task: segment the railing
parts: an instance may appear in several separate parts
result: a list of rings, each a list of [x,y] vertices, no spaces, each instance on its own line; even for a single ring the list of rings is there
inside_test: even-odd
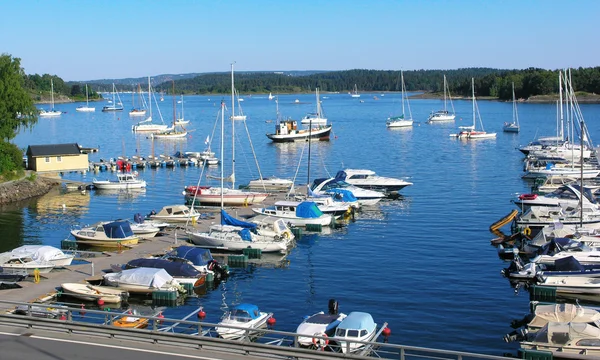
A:
[[[0,300],[1,308],[19,307],[21,315],[12,313],[0,314],[0,325],[80,335],[126,340],[139,342],[210,350],[218,352],[242,355],[263,356],[267,355],[285,358],[309,358],[318,360],[336,358],[370,359],[374,358],[407,360],[418,359],[463,360],[472,359],[507,360],[503,357],[490,355],[397,345],[384,342],[371,342],[356,341],[352,344],[361,344],[361,351],[350,354],[341,353],[339,347],[331,344],[326,345],[328,338],[316,335],[312,336],[317,344],[316,349],[299,348],[299,338],[308,336],[269,329],[260,329],[261,337],[255,341],[248,340],[256,337],[256,329],[218,325],[244,331],[244,337],[240,340],[228,340],[219,338],[214,330],[217,324],[186,320],[197,313],[194,312],[183,319],[164,318],[160,313],[157,317],[108,311],[103,311],[49,304],[35,303],[23,303]],[[125,316],[147,319],[147,328],[143,329],[117,327],[113,325],[116,320]],[[350,341],[345,346],[350,347]]]

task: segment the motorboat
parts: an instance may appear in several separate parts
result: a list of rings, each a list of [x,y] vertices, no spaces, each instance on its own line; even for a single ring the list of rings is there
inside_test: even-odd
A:
[[[543,178],[549,176],[555,176],[566,177],[578,179],[595,179],[600,173],[600,169],[595,165],[583,164],[583,170],[580,164],[576,164],[564,162],[551,161],[533,162],[528,161],[525,166],[525,173],[521,178],[528,179],[532,179]]]
[[[137,178],[137,172],[133,173],[117,173],[117,181],[105,180],[101,180],[93,179],[92,183],[95,189],[106,190],[121,189],[125,190],[130,189],[140,189],[146,187],[146,182],[143,180]]]
[[[249,222],[257,225],[255,231],[260,234],[266,236],[273,237],[274,239],[278,239],[282,238],[288,240],[294,240],[295,237],[291,230],[283,219],[275,217],[261,215],[257,215],[250,218],[248,221]]]
[[[316,203],[318,207],[324,214],[333,216],[336,219],[343,217],[351,216],[357,207],[353,204],[349,202],[339,201],[334,200],[333,195],[316,195],[314,196],[310,196],[298,201],[308,201]],[[357,200],[356,201],[356,205],[360,207]]]
[[[344,189],[350,191],[358,200],[361,205],[374,205],[386,196],[382,192],[360,188],[345,181],[338,178],[319,178],[314,180],[310,186],[311,191],[316,194],[327,194],[330,190],[337,189]]]
[[[272,206],[261,208],[252,208],[252,211],[257,214],[262,215],[280,218],[286,222],[296,226],[316,225],[329,226],[333,221],[333,216],[328,214],[324,214],[319,208],[317,204],[311,201],[305,201],[301,202],[293,201],[278,201]]]
[[[115,289],[114,287],[98,286],[82,283],[63,283],[61,286],[63,294],[85,301],[92,301],[97,302],[99,299],[108,304],[116,304],[120,303],[128,298],[128,293],[119,289]]]
[[[161,231],[160,227],[151,222],[138,223],[127,220],[129,223],[133,233],[141,239],[149,239],[154,237]],[[160,225],[168,225],[165,223],[159,224]]]
[[[401,179],[379,176],[374,171],[366,169],[345,169],[337,172],[335,178],[346,182],[352,185],[365,189],[381,191],[387,194],[393,194],[397,193],[405,187],[413,185],[413,183]]]
[[[207,249],[195,246],[180,246],[165,254],[162,258],[170,261],[179,262],[184,261],[192,265],[199,271],[203,273],[214,273],[216,280],[227,277],[229,275],[229,271],[228,267],[224,266],[214,259],[209,249]]]
[[[513,202],[524,211],[533,206],[545,206],[550,207],[569,206],[574,208],[583,203],[584,206],[594,206],[598,207],[598,203],[591,190],[584,187],[583,192],[580,185],[576,184],[567,184],[550,193],[545,195],[529,194],[520,194]]]
[[[260,190],[267,191],[289,191],[294,185],[293,181],[288,179],[283,179],[275,176],[271,176],[273,177],[260,178],[249,181],[249,183],[243,188],[250,189]]]
[[[184,205],[170,205],[168,206],[164,206],[157,214],[153,211],[147,216],[152,220],[159,220],[169,222],[185,222],[189,221],[192,222],[197,221],[200,215],[192,206],[191,208]]]
[[[158,290],[162,290],[182,292],[185,291],[178,281],[176,280],[163,269],[149,268],[136,268],[124,270],[118,272],[108,273],[103,275],[103,284],[106,286],[111,286],[137,294],[148,294]]]
[[[123,267],[124,270],[142,268],[148,268],[163,269],[180,284],[189,283],[195,286],[199,286],[205,283],[206,279],[206,273],[203,273],[187,262],[175,262],[164,259],[150,258],[139,258],[128,261]]]
[[[25,245],[14,249],[10,252],[17,257],[29,257],[36,261],[48,262],[52,263],[56,266],[70,266],[75,255],[70,254],[66,254],[61,250],[55,247],[46,245]]]
[[[73,229],[71,233],[75,238],[78,244],[88,245],[97,247],[116,248],[123,246],[137,245],[140,236],[135,235],[132,230],[128,221],[114,221],[112,222],[100,222],[88,227],[86,227],[79,229]]]
[[[332,124],[319,126],[314,126],[303,129],[298,128],[297,120],[280,120],[275,126],[275,132],[266,134],[267,137],[274,142],[279,143],[301,141],[306,141],[306,139],[324,141],[329,141],[332,128]]]
[[[315,348],[324,348],[326,340],[329,337],[334,336],[336,330],[341,321],[345,319],[347,315],[343,313],[338,313],[338,307],[337,303],[333,298],[329,302],[329,310],[327,314],[322,311],[316,313],[310,316],[307,316],[297,328],[295,332],[297,334],[306,336],[298,336],[298,344],[300,347]]]
[[[524,228],[528,227],[531,229],[540,229],[548,225],[559,222],[565,225],[581,225],[588,228],[596,229],[600,228],[600,211],[597,206],[583,206],[583,208],[578,206],[574,208],[560,206],[535,206],[531,207],[521,214],[516,217],[516,224]]]
[[[169,225],[169,223],[163,221],[155,220],[151,220],[148,218],[139,213],[135,213],[137,214],[134,214],[134,222],[132,223],[139,224],[146,224],[152,227],[160,229],[158,230],[160,231],[164,231]]]
[[[600,328],[595,324],[576,322],[558,322],[552,321],[536,332],[527,335],[526,339],[520,342],[521,349],[551,352],[555,358],[594,358],[600,356],[600,349],[597,345],[600,341]]]
[[[542,279],[546,276],[587,276],[600,277],[600,264],[592,265],[583,265],[571,254],[567,254],[568,256],[562,258],[558,258],[550,265],[531,262],[524,264],[519,256],[515,256],[508,267],[502,270],[502,274],[509,279],[531,280],[538,279]]]
[[[11,271],[13,270],[5,271],[1,266],[0,269],[0,287],[4,284],[8,283],[10,284],[18,282],[23,280],[28,277],[28,274],[26,270],[18,271]]]
[[[218,335],[222,338],[230,340],[248,340],[257,336],[261,332],[255,330],[266,326],[267,321],[272,315],[272,313],[261,312],[255,304],[242,303],[233,307],[228,311],[223,316],[215,329]],[[235,328],[229,327],[234,326]]]
[[[39,260],[33,260],[29,255],[17,255],[10,252],[0,253],[0,265],[3,269],[3,272],[10,273],[16,273],[25,272],[33,276],[36,269],[41,273],[48,273],[56,266],[53,263]]]
[[[339,348],[342,353],[353,353],[358,351],[366,345],[355,341],[369,342],[373,341],[376,335],[377,325],[369,313],[361,312],[350,312],[346,318],[341,321],[336,330],[332,340],[336,342]]]

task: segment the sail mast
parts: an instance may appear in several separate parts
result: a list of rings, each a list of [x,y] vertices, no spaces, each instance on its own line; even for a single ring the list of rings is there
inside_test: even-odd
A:
[[[172,80],[172,90],[173,108],[173,130],[175,130],[176,122],[176,106],[175,93],[174,80]]]
[[[231,176],[232,188],[235,188],[235,120],[234,122],[235,116],[235,98],[234,75],[234,68],[235,60],[231,65],[231,94],[232,108],[231,112],[232,132],[232,174]]]
[[[444,74],[444,85],[443,83],[444,90],[443,88],[444,94],[444,110],[445,114],[447,112],[446,97],[446,85],[447,87],[446,81],[446,77]]]
[[[473,131],[475,130],[476,124],[476,115],[475,111],[476,111],[475,107],[475,103],[474,86],[474,78],[472,78],[472,98],[473,116]]]
[[[220,178],[221,184],[221,210],[225,209],[224,208],[224,168],[223,163],[224,155],[223,157],[224,151],[224,111],[225,107],[223,99],[221,102],[221,150],[221,174]]]
[[[403,72],[401,69],[401,93],[402,111],[402,119],[405,119],[405,115],[404,98],[404,83],[403,76]]]
[[[52,107],[51,111],[54,111],[54,104],[53,89],[53,81],[51,78],[51,95]]]
[[[150,76],[148,76],[148,93],[149,103],[148,102],[149,109],[149,117],[151,120],[152,116],[152,108],[151,93]]]

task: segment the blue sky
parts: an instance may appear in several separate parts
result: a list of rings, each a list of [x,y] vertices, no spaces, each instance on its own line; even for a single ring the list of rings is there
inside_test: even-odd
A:
[[[0,52],[21,58],[26,73],[55,74],[66,80],[137,77],[160,74],[217,71],[228,71],[230,62],[236,61],[236,70],[339,70],[360,68],[369,69],[452,69],[466,67],[522,68],[537,67],[550,69],[597,66],[600,53],[597,37],[597,29],[600,1],[591,0],[563,1],[546,0],[516,1],[475,0],[471,1],[335,0],[304,1],[282,0],[232,0],[104,1],[8,0],[0,2]]]

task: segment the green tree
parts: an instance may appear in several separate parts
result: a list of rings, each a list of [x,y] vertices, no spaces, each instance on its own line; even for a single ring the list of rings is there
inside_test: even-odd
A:
[[[28,128],[34,125],[37,121],[37,110],[33,103],[33,101],[24,88],[24,72],[20,65],[20,59],[3,53],[0,57],[0,140],[7,141],[15,137],[17,132],[20,127]]]

